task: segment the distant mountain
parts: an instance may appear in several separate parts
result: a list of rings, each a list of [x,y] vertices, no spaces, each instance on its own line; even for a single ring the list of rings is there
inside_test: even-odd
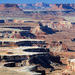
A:
[[[52,11],[61,11],[59,10],[64,11],[75,11],[75,4],[54,4],[54,6],[50,9],[47,10]]]
[[[70,16],[74,16],[75,15],[75,4],[47,4],[47,3],[33,3],[33,4],[0,4],[0,16],[2,16],[3,17],[4,16],[4,17],[26,17],[26,16],[29,16],[33,14],[34,15],[36,13],[38,14],[38,10],[40,14],[44,13],[43,14],[49,14],[49,15],[60,15],[61,16],[61,15],[66,15],[69,16],[70,15]],[[60,12],[57,12],[57,11],[60,11]],[[34,12],[35,10],[36,12]],[[27,10],[29,10],[27,11]],[[32,10],[30,11],[30,10]],[[37,11],[36,10],[37,10]],[[45,10],[45,11],[44,11]],[[31,11],[32,11],[32,12]],[[64,11],[64,12],[63,12]]]
[[[51,7],[50,4],[42,3],[43,2],[40,3],[39,1],[38,3],[28,4],[19,4],[17,5],[22,7],[23,5],[23,7],[26,6],[37,6],[42,7],[40,6],[45,7]]]
[[[13,11],[17,10],[15,11],[21,10],[19,11],[26,10],[42,10],[55,11],[66,11],[64,10],[69,11],[75,11],[75,4],[50,4],[39,2],[38,3],[26,4],[0,4],[0,11],[4,11],[2,10],[6,11],[5,10]]]
[[[28,4],[18,4],[19,7],[23,10],[42,10],[55,11],[75,11],[75,4],[50,4],[44,3],[40,2],[42,3],[39,2],[38,3]]]
[[[50,4],[44,3],[40,2],[42,3],[39,2],[38,3],[28,4],[18,4],[18,5],[21,9],[26,10],[30,9],[33,10],[40,10],[38,9],[43,10],[44,10],[48,8],[50,8],[55,4]]]
[[[70,4],[71,7],[75,8],[75,4]]]
[[[49,4],[43,3],[35,3],[34,6],[37,6],[42,7],[40,6],[45,7],[49,7]]]

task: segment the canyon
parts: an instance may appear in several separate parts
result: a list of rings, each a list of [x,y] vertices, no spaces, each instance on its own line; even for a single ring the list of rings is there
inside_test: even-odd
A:
[[[6,73],[12,75],[21,75],[25,74],[30,75],[59,75],[57,74],[63,75],[67,74],[68,75],[75,75],[74,62],[73,60],[73,63],[71,63],[72,59],[74,60],[75,58],[75,17],[75,4],[54,4],[38,3],[35,3],[31,4],[0,4],[0,74],[5,75]],[[32,73],[33,72],[35,73]]]

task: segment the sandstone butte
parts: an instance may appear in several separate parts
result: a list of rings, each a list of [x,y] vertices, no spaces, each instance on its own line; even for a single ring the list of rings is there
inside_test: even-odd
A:
[[[0,5],[0,11],[7,11],[5,10],[14,11],[21,11],[23,10],[19,8],[17,4],[4,4]]]
[[[55,11],[64,10],[62,11],[66,10],[70,10],[74,11],[75,9],[74,8],[75,4],[53,4],[55,5],[51,8],[47,10],[54,11]]]

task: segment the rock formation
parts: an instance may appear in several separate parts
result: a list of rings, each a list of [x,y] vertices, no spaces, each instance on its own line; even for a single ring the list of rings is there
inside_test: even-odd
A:
[[[28,9],[33,10],[42,10],[40,9],[44,10],[48,8],[50,8],[55,4],[50,4],[39,2],[38,3],[26,4],[18,4],[19,7],[24,10],[30,10]],[[43,8],[42,9],[42,7],[43,7]]]
[[[65,11],[63,10],[68,11],[74,11],[75,10],[72,6],[72,4],[70,7],[70,4],[54,4],[54,6],[49,10],[53,11],[51,10],[56,11],[60,11],[58,10]]]
[[[49,48],[50,52],[57,53],[61,52],[65,52],[69,50],[68,49],[67,45],[63,44],[62,41],[57,41],[59,42],[55,41],[51,41],[53,42],[49,45]]]
[[[0,11],[8,11],[6,12],[15,11],[21,11],[23,10],[19,8],[17,4],[4,4],[0,5]]]
[[[17,16],[21,16],[24,15],[24,14],[22,10],[22,9],[19,8],[17,4],[1,4],[0,7],[0,15],[3,16],[15,16],[13,17]]]

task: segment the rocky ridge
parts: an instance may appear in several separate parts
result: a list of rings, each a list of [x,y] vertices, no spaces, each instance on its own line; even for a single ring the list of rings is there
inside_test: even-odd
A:
[[[23,10],[19,8],[17,4],[1,4],[0,7],[0,11],[6,11],[4,10],[9,11],[21,11]]]
[[[74,6],[74,4],[54,4],[54,6],[50,9],[48,10],[53,11],[60,11],[58,10],[63,11],[75,11]]]
[[[31,9],[32,10],[32,9],[42,9],[42,6],[46,10],[47,9],[48,11],[59,11],[59,10],[65,11],[66,10],[66,11],[75,11],[75,4],[48,4],[48,3],[42,3],[43,2],[33,3],[33,4],[18,4],[19,7],[23,9]],[[36,7],[38,7],[36,8]],[[49,7],[47,8],[47,7]],[[49,8],[49,9],[48,9]]]
[[[17,16],[15,17],[20,16],[24,16],[23,10],[19,8],[17,4],[1,4],[0,7],[0,14],[1,16],[5,16],[8,17],[6,16],[12,17],[14,17]]]

